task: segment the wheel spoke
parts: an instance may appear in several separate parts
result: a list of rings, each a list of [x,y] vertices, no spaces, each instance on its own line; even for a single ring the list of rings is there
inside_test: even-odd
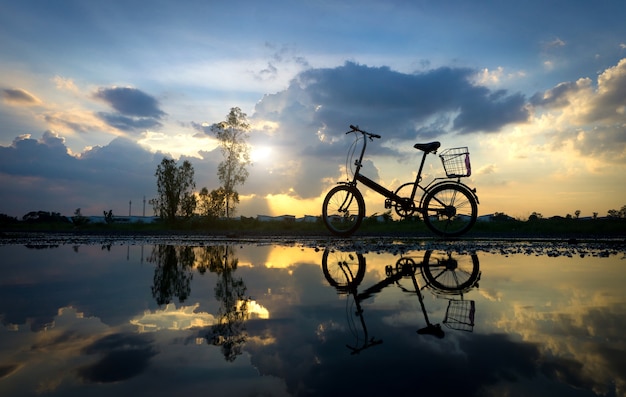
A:
[[[448,237],[457,236],[465,233],[472,227],[476,220],[477,216],[477,204],[472,195],[468,191],[456,184],[446,184],[437,186],[428,192],[424,200],[424,211],[425,222],[429,228],[437,234]]]

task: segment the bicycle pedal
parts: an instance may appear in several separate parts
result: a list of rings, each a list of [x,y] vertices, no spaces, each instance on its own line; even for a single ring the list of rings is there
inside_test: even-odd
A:
[[[389,209],[392,208],[392,203],[390,199],[386,199],[384,205],[385,209]]]

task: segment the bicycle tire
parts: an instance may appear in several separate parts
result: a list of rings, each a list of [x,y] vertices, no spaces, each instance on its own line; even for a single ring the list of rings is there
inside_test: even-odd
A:
[[[477,254],[465,255],[459,256],[459,259],[455,259],[450,255],[445,259],[441,260],[437,259],[431,262],[429,253],[425,256],[422,268],[422,274],[428,285],[436,290],[446,293],[460,293],[467,292],[476,285],[480,277],[479,260]]]
[[[421,206],[424,222],[431,231],[440,236],[447,237],[457,237],[464,234],[472,228],[476,221],[478,212],[477,207],[477,202],[474,196],[468,189],[459,184],[453,183],[444,183],[435,186],[428,190],[425,195]]]
[[[365,205],[363,197],[359,190],[352,186],[346,185],[338,185],[331,189],[327,194],[323,202],[322,211],[322,215],[323,221],[326,226],[334,235],[341,236],[349,236],[355,232],[359,227],[365,215]]]
[[[366,262],[363,255],[355,252],[333,251],[326,249],[323,254],[322,259],[322,270],[325,278],[330,285],[334,287],[340,292],[346,292],[360,285],[364,277],[366,269]]]

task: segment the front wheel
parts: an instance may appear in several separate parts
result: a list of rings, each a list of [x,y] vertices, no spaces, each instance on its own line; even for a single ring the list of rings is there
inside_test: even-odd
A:
[[[322,213],[323,220],[327,228],[334,234],[340,236],[349,236],[357,230],[361,223],[365,215],[365,205],[364,200],[360,192],[354,187],[347,185],[338,185],[329,191],[323,202]]]
[[[459,236],[469,231],[476,221],[477,217],[477,202],[473,194],[466,188],[459,184],[446,184],[438,185],[427,191],[421,207],[425,223],[429,229],[438,235],[446,237],[454,237]]]
[[[349,252],[337,251],[332,251],[326,247],[322,257],[322,268],[324,276],[330,285],[334,287],[340,292],[347,292],[356,288],[360,284],[364,277],[366,269],[366,263],[365,258],[362,254]]]

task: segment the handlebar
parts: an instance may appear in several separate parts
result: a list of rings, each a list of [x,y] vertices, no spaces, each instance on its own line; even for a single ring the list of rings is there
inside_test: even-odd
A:
[[[354,132],[359,132],[369,137],[370,139],[375,138],[381,138],[381,136],[377,134],[370,133],[366,131],[359,129],[359,127],[357,126],[351,125],[349,126],[351,130],[345,133],[348,134]]]

